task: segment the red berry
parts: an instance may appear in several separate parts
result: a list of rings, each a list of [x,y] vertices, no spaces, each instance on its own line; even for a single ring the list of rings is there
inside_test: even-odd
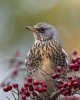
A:
[[[23,92],[28,89],[25,87],[21,87],[21,89]]]
[[[63,94],[65,96],[67,96],[68,92],[67,94],[67,91],[64,91]]]
[[[71,75],[69,75],[68,78],[70,80],[74,77]]]
[[[28,98],[30,95],[30,94],[28,90],[25,90],[24,93]]]
[[[45,83],[43,80],[40,80],[39,83],[41,85]]]
[[[8,89],[6,85],[3,89],[4,92],[8,92]]]
[[[78,71],[80,69],[78,68],[74,68],[74,71]]]
[[[76,68],[76,64],[71,64],[73,65],[73,69]]]
[[[76,82],[76,79],[74,78],[72,78],[71,83],[74,84],[72,83]]]
[[[33,87],[33,84],[31,83],[28,84],[29,87]]]
[[[43,87],[42,90],[43,92],[47,92],[47,88],[45,87]]]
[[[28,82],[24,83],[24,86],[27,87],[28,87]]]
[[[9,84],[7,87],[9,92],[11,89],[12,91],[12,85]]]
[[[66,88],[68,86],[68,82],[64,82],[63,87]]]
[[[72,70],[68,68],[67,67],[67,72],[71,72]]]
[[[78,82],[74,82],[73,85],[73,86],[75,89],[79,87],[79,86]]]
[[[76,67],[78,70],[79,66],[78,64],[74,64],[73,68],[75,69]]]
[[[42,93],[42,89],[38,86],[34,89],[40,93]]]
[[[34,90],[32,93],[33,96],[36,96],[37,94]]]
[[[69,94],[71,94],[72,90],[70,89],[68,89],[67,92]]]
[[[61,90],[61,94],[62,93],[67,89],[64,88],[59,89]]]
[[[26,96],[24,95],[20,98],[22,98],[22,100],[26,100]]]
[[[73,69],[73,64],[70,64],[68,68],[71,69]]]
[[[52,76],[52,79],[58,78],[56,76],[56,74],[52,74],[51,78]]]
[[[72,54],[75,55],[77,55],[78,51],[77,53],[77,50],[73,50]]]
[[[33,84],[35,85],[39,85],[39,81],[38,80],[34,80]]]
[[[56,73],[56,77],[59,78],[60,77],[60,73]]]
[[[48,86],[44,83],[43,85],[42,83],[42,87],[48,88],[46,87]]]
[[[16,88],[18,88],[18,83],[16,81],[14,84],[13,82],[13,87]]]
[[[72,60],[72,63],[76,63],[77,61],[76,57],[75,59],[74,57]]]
[[[59,72],[62,70],[61,67],[62,66],[59,66],[55,69]]]
[[[33,87],[29,87],[29,90],[32,91],[35,89]]]
[[[35,89],[37,92],[39,88],[39,86],[36,86]]]
[[[27,81],[31,83],[33,79],[31,78],[33,77],[29,77],[28,79],[27,77]]]
[[[38,92],[41,93],[44,91],[40,88],[38,88]]]
[[[62,88],[62,84],[58,84],[57,88],[60,89]]]
[[[72,83],[70,81],[68,84],[69,89],[70,88],[72,88]]]

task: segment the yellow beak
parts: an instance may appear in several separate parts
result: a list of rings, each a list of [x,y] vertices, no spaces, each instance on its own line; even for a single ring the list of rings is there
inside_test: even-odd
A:
[[[36,32],[36,28],[30,26],[26,26],[26,30],[27,29],[33,32]]]

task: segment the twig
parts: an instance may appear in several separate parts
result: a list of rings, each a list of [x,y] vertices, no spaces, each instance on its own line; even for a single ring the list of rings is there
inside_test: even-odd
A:
[[[14,98],[14,100],[16,100],[15,95],[14,97],[14,93],[12,93],[12,94]]]
[[[46,73],[46,75],[52,75],[48,73],[47,72],[40,68],[42,71]]]
[[[44,74],[40,72],[44,77],[47,82],[48,80]]]
[[[18,93],[17,93],[13,90],[11,91],[18,95]]]
[[[19,100],[19,88],[17,89],[18,93],[18,100]]]
[[[37,97],[40,99],[38,100],[43,100],[39,95],[37,91],[35,91],[37,95]]]
[[[53,93],[50,97],[50,100],[54,100],[56,98],[60,95],[60,90],[58,90],[58,91]]]
[[[6,73],[0,82],[0,88],[4,82],[9,78],[12,76],[13,72],[17,70],[18,71],[22,69],[24,69],[24,67],[20,66],[19,68],[13,67]]]
[[[77,94],[77,91],[80,91],[78,89],[76,90],[74,90],[71,95]]]
[[[13,64],[11,64],[11,69],[9,69],[9,70],[4,76],[3,78],[2,76],[2,80],[0,82],[0,88],[4,82],[5,83],[6,80],[11,77],[14,72],[17,71],[25,69],[25,66],[21,66],[21,65],[26,63],[23,61],[26,61],[22,58],[18,57],[14,58],[8,57],[7,58],[5,57],[1,59],[0,62],[1,64],[1,62],[6,60],[11,61],[13,61]],[[18,67],[15,66],[16,61],[17,63],[21,63],[22,64]]]
[[[5,97],[9,100],[10,100],[7,96]]]
[[[5,61],[9,62],[10,61],[22,62],[24,64],[25,63],[25,59],[21,57],[3,57],[0,59],[0,63],[4,62]]]

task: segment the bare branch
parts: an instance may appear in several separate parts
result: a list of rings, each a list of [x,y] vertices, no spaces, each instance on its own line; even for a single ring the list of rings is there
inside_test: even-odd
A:
[[[37,91],[35,91],[37,95],[37,97],[40,99],[38,100],[43,100],[40,96]]]
[[[60,90],[59,90],[55,92],[50,96],[50,100],[54,100],[56,98],[60,95]]]
[[[10,100],[7,96],[5,97],[9,100]]]
[[[6,80],[12,76],[15,71],[24,70],[25,68],[25,66],[20,66],[25,63],[23,58],[17,57],[15,58],[10,58],[12,59],[8,58],[1,58],[4,59],[9,59],[9,61],[12,60],[16,61],[11,65],[11,67],[8,72],[4,75],[4,78],[3,76],[0,82],[0,88],[4,82],[5,83]],[[20,63],[22,64],[17,68],[15,65],[15,62]],[[1,59],[1,61],[2,61],[2,60]]]
[[[12,93],[12,94],[14,98],[14,100],[16,100],[14,93]]]

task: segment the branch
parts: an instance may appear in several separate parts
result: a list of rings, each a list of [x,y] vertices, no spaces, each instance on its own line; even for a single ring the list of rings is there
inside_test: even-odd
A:
[[[14,100],[16,100],[14,93],[12,93],[12,94],[14,98]]]
[[[14,60],[12,61],[21,62],[24,64],[25,62],[24,63],[25,59],[21,57],[3,57],[0,59],[0,63],[4,62],[8,62]]]
[[[56,98],[60,95],[60,90],[59,90],[55,92],[50,96],[50,100],[54,100]]]
[[[14,71],[18,71],[22,69],[23,69],[25,68],[21,66],[18,68],[14,67],[9,70],[4,76],[4,78],[3,76],[0,82],[0,88],[4,82],[9,78],[11,77]]]
[[[7,96],[5,97],[9,100],[10,100]]]
[[[37,97],[40,99],[38,100],[43,100],[39,95],[37,91],[35,91],[37,95]]]
[[[18,69],[15,65],[15,64],[16,63],[12,64],[11,68],[9,70],[4,76],[4,78],[3,76],[0,82],[0,88],[4,82],[5,83],[7,79],[11,77],[15,71],[17,71],[25,69],[25,66],[19,66]],[[18,57],[16,58],[12,58],[10,59],[9,57],[9,60],[14,60],[16,62],[21,62],[19,63],[24,64],[24,61],[26,61],[22,58]],[[6,58],[1,58],[4,59],[8,59]],[[2,61],[2,60],[1,59],[1,61]]]

